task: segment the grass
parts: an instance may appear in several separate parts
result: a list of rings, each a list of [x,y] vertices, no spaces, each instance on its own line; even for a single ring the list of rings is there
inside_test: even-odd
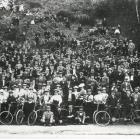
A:
[[[45,13],[43,12],[56,14],[61,11],[69,11],[67,12],[72,13],[73,16],[80,15],[86,15],[90,16],[90,19],[95,19],[94,14],[95,14],[95,10],[93,10],[94,8],[98,6],[99,2],[105,1],[109,1],[109,8],[113,9],[113,8],[112,4],[113,3],[117,1],[115,0],[73,0],[17,0],[19,4],[20,2],[25,3],[25,7],[28,9],[33,10],[36,8],[38,8],[40,9],[40,13]],[[135,22],[136,20],[135,14],[131,14],[134,13],[136,12],[133,10],[127,10],[136,8],[130,4],[130,8],[125,8],[126,10],[121,9],[117,11],[117,9],[116,8],[113,12],[117,14],[115,15],[114,15],[111,13],[109,13],[110,18],[109,19],[109,24],[114,25],[120,24],[121,25],[123,29],[124,35],[128,35],[131,39],[133,37],[134,39],[138,37],[139,35],[139,33],[137,33],[138,35],[132,35],[131,31],[129,31],[129,29],[128,24],[130,27],[130,29]],[[76,31],[78,27],[78,22],[73,22],[70,30],[66,28],[65,27],[65,26],[59,23],[55,23],[58,25],[56,25],[59,30],[65,32],[68,36],[76,38],[82,37],[87,35],[87,30],[92,27],[88,26],[84,26],[84,31],[82,34],[78,34]],[[55,31],[56,27],[51,23],[43,23],[49,30],[54,31]],[[7,12],[8,13],[4,13],[0,12],[0,16],[5,15],[11,15]],[[21,26],[23,21],[23,20],[27,21],[25,20],[28,20],[26,18],[24,19],[21,19]],[[35,29],[39,30],[41,25],[39,24],[38,25],[39,27]],[[118,16],[118,11],[121,14],[119,15]],[[0,22],[4,23],[2,22],[5,22],[1,20]],[[28,32],[33,32],[29,30]],[[102,10],[102,8],[106,9],[103,7],[101,7]],[[111,3],[111,1],[113,1],[114,2]],[[120,8],[119,4],[118,7]],[[131,13],[130,11],[131,11],[133,12]],[[137,29],[136,27],[135,31]],[[102,11],[101,14],[102,16]]]

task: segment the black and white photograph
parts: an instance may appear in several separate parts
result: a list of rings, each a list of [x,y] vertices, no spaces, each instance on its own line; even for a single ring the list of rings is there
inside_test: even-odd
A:
[[[72,135],[76,136],[80,136],[122,135],[127,136],[140,135],[140,0],[0,0],[0,137],[25,136],[33,136],[37,138],[39,134],[44,136],[51,135],[68,136]]]

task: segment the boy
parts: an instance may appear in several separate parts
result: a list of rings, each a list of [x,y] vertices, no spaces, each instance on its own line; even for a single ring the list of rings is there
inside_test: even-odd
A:
[[[73,124],[75,121],[74,122],[75,117],[74,110],[73,111],[73,106],[71,105],[68,106],[67,117],[67,121],[69,124]]]
[[[85,122],[85,120],[86,116],[82,106],[78,109],[80,110],[76,112],[76,118],[74,119],[78,120],[79,125],[80,124],[84,124]]]
[[[52,111],[51,112],[51,107],[48,105],[47,105],[44,112],[42,117],[41,120],[42,124],[51,126],[55,121],[54,120],[54,115]]]

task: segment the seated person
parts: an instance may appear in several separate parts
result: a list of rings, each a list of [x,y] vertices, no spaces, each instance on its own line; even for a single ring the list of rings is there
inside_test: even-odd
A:
[[[51,112],[51,108],[48,104],[45,108],[45,112],[44,110],[43,115],[41,119],[41,123],[45,125],[51,125],[55,122],[54,119],[54,115],[52,111]]]
[[[85,121],[86,115],[84,111],[82,106],[78,109],[80,110],[76,112],[76,116],[75,119],[79,122],[77,123],[84,124],[85,124]]]
[[[68,107],[67,116],[66,114],[67,123],[72,124],[75,122],[75,115],[74,110],[72,105],[69,105]]]

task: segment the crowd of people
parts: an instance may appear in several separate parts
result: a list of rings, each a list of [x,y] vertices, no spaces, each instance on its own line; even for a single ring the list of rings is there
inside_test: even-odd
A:
[[[66,110],[65,115],[69,123],[73,123],[76,120],[84,125],[87,116],[92,120],[93,113],[96,109],[96,104],[105,104],[114,107],[121,104],[125,109],[124,111],[124,118],[131,108],[131,107],[135,107],[136,109],[140,109],[140,63],[139,54],[135,45],[132,40],[128,40],[127,38],[121,38],[121,27],[117,26],[116,28],[104,26],[96,26],[96,30],[91,30],[88,37],[80,40],[74,39],[70,39],[64,34],[66,33],[57,30],[53,33],[48,31],[44,31],[44,37],[46,40],[44,43],[44,49],[40,44],[40,34],[36,34],[34,39],[35,43],[33,46],[28,39],[24,38],[25,40],[21,42],[11,41],[7,40],[0,43],[0,94],[1,112],[8,109],[8,104],[17,103],[13,105],[15,110],[17,105],[20,101],[25,103],[24,109],[27,119],[29,114],[34,108],[35,104],[37,104],[45,110],[40,121],[48,124],[59,123],[63,123],[63,115],[60,115],[61,107],[65,106]],[[46,44],[50,38],[54,39],[55,44],[53,47]],[[67,28],[70,28],[70,23],[67,18],[65,21]],[[77,30],[78,33],[82,32],[82,26],[80,25]],[[79,107],[78,110],[74,108]]]

